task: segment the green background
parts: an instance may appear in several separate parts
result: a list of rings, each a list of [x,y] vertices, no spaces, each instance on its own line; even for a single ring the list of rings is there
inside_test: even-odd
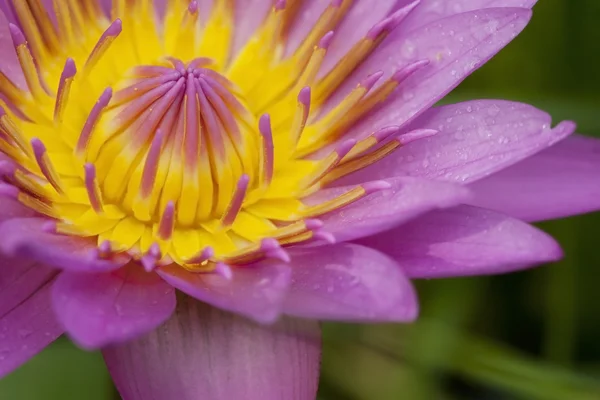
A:
[[[323,369],[320,396],[324,400],[381,400],[485,399],[600,400],[600,291],[600,213],[541,224],[563,244],[567,256],[563,261],[537,269],[505,276],[417,282],[422,305],[422,316],[418,323],[410,326],[393,325],[371,326],[325,324]],[[556,120],[573,119],[579,124],[579,132],[600,137],[600,0],[541,0],[535,9],[534,18],[523,34],[498,56],[466,81],[447,101],[451,102],[475,98],[502,98],[529,102],[550,112]],[[0,400],[99,400],[118,399],[99,354],[82,352],[62,338],[31,362],[0,382]]]

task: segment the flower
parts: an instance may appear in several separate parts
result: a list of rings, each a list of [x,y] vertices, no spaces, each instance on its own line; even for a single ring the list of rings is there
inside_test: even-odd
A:
[[[101,348],[123,399],[222,398],[313,399],[320,356],[316,320],[390,321],[407,322],[417,318],[418,304],[409,279],[507,272],[561,258],[560,248],[552,238],[519,219],[529,222],[596,210],[600,204],[600,143],[592,139],[573,135],[575,124],[565,121],[552,128],[549,115],[528,105],[498,100],[483,100],[433,108],[434,104],[517,35],[529,21],[533,0],[366,1],[177,0],[152,2],[148,0],[54,1],[50,10],[39,0],[13,0],[0,4],[9,22],[1,21],[0,140],[2,184],[0,293],[2,297],[0,375],[10,372],[65,332],[83,348]]]

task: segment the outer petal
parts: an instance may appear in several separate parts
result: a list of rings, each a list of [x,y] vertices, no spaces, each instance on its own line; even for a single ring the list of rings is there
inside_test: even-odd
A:
[[[543,151],[513,166],[469,186],[476,193],[470,203],[504,212],[515,217],[529,221],[537,221],[564,217],[594,211],[600,209],[600,140],[582,136],[574,135]]]
[[[336,241],[347,241],[381,232],[406,222],[424,213],[434,209],[451,207],[466,201],[469,196],[469,191],[462,186],[446,183],[406,177],[397,177],[384,181],[392,187],[385,190],[377,191],[358,201],[337,211],[332,212],[320,218],[324,223],[324,230],[334,235]],[[347,192],[352,187],[339,187],[338,188],[324,189],[307,201],[318,202]],[[366,183],[365,188],[373,184]]]
[[[419,60],[427,59],[431,63],[407,78],[381,106],[349,130],[349,136],[358,136],[386,126],[405,124],[429,108],[467,77],[471,73],[486,62],[517,35],[524,28],[531,16],[531,10],[520,8],[495,8],[469,12],[452,16],[415,30],[406,35],[393,33],[384,44],[370,56],[337,93],[341,96],[350,91],[358,82],[369,74],[381,70],[388,76],[395,71]]]
[[[10,256],[28,258],[69,271],[82,272],[99,272],[115,270],[126,264],[130,258],[124,254],[117,255],[109,259],[102,259],[97,257],[97,247],[94,241],[81,238],[60,235],[44,232],[48,220],[37,218],[29,218],[27,219],[13,219],[0,224],[0,236],[5,238],[0,244],[0,251]]]
[[[568,122],[561,123],[555,128],[551,130],[551,120],[548,114],[526,104],[495,100],[480,100],[435,108],[427,112],[413,122],[408,129],[421,128],[438,129],[440,133],[431,137],[413,142],[401,148],[381,161],[354,174],[346,180],[341,180],[341,184],[354,183],[369,180],[408,175],[466,183],[482,178],[532,155],[556,143],[572,133],[575,129],[575,124]]]
[[[231,280],[216,273],[198,274],[189,273],[179,267],[168,267],[157,270],[158,274],[167,282],[188,295],[217,307],[250,317],[260,322],[267,323],[272,322],[279,316],[284,295],[288,287],[291,273],[288,265],[273,263],[263,263],[256,265],[234,268]]]
[[[243,399],[279,400],[315,400],[319,372],[320,352],[319,328],[316,322],[285,319],[275,325],[265,326],[257,325],[243,318],[219,310],[189,298],[182,298],[174,316],[165,324],[147,336],[117,347],[104,349],[103,354],[116,385],[124,400],[164,400],[168,399],[187,400],[207,399],[216,400]]]
[[[411,278],[434,278],[505,273],[543,263],[557,260],[562,257],[562,252],[558,244],[547,234],[523,222],[493,211],[470,206],[459,206],[454,208],[430,213],[393,231],[361,240],[361,244],[372,247],[393,257]]]
[[[410,281],[394,261],[381,253],[369,248],[353,244],[343,244],[301,252],[297,251],[292,253],[292,282],[285,303],[284,313],[307,318],[330,320],[345,320],[374,322],[397,321],[413,321],[418,313],[418,302]]]
[[[90,349],[99,348],[112,343],[127,341],[152,330],[168,319],[174,311],[176,303],[174,290],[154,274],[144,272],[140,266],[133,265],[128,268],[111,274],[95,275],[64,272],[58,278],[53,288],[52,301],[59,320],[73,340],[81,346]]]
[[[34,356],[61,335],[63,331],[55,318],[51,309],[49,292],[50,282],[48,282],[37,291],[22,300],[11,308],[0,313],[0,378],[11,372]]]
[[[532,8],[538,0],[446,0],[442,1],[436,0],[421,0],[420,4],[410,16],[397,28],[399,33],[409,32],[430,23],[444,18],[453,15],[480,9],[502,7],[511,7]],[[400,0],[395,8],[400,8],[410,3],[413,0]]]

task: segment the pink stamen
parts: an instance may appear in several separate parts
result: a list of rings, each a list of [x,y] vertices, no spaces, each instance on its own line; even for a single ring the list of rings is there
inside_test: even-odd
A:
[[[388,126],[390,127],[385,127],[373,133],[373,135],[372,135],[377,141],[379,143],[387,139],[397,133],[398,133],[401,128],[398,126]]]
[[[89,162],[84,165],[85,177],[85,183],[86,189],[91,206],[94,211],[99,214],[103,212],[103,207],[100,193],[96,179],[96,173],[95,166]]]
[[[360,83],[360,86],[364,88],[368,91],[372,89],[372,88],[377,82],[384,74],[384,72],[382,71],[378,71],[378,72],[371,74]]]
[[[147,253],[140,260],[146,272],[152,272],[157,267],[157,263],[161,257],[161,252],[160,247],[157,243],[153,243]]]
[[[269,186],[273,178],[274,170],[274,147],[272,130],[271,126],[271,122],[269,114],[265,114],[260,117],[259,124],[259,130],[262,136],[263,140],[263,158],[264,178],[264,182],[265,186]]]
[[[106,88],[93,107],[85,123],[78,141],[75,151],[76,155],[82,156],[89,143],[92,133],[104,110],[108,105],[112,97],[112,88]]]
[[[208,261],[212,258],[213,258],[215,254],[214,250],[211,246],[207,246],[197,255],[190,259],[191,260],[186,261],[186,264],[202,264]]]
[[[229,206],[222,219],[222,225],[226,227],[230,227],[232,225],[241,209],[248,188],[249,182],[249,176],[245,174],[238,181],[236,189]]]
[[[199,159],[200,132],[199,113],[199,107],[196,93],[197,93],[194,75],[189,73],[187,77],[186,90],[186,103],[185,132],[186,132],[184,140],[185,161],[186,165],[190,170],[194,170],[198,167]]]
[[[61,122],[61,117],[68,100],[70,89],[71,84],[73,79],[77,72],[77,69],[74,61],[72,58],[68,58],[66,62],[61,75],[56,98],[54,113],[54,122],[57,123]]]
[[[96,250],[96,258],[101,259],[109,259],[112,253],[112,245],[110,241],[109,240],[105,240],[100,244]]]
[[[432,129],[420,129],[418,130],[411,131],[402,135],[397,138],[398,142],[405,145],[414,141],[436,135],[440,132]]]
[[[220,276],[229,281],[233,280],[233,272],[230,266],[224,263],[217,263],[215,266],[214,273],[215,273]]]
[[[329,31],[321,38],[318,44],[319,48],[327,50],[331,44],[334,36],[334,31]]]
[[[58,193],[63,193],[63,190],[61,186],[59,181],[57,180],[57,176],[46,154],[46,149],[42,141],[37,138],[32,138],[31,143],[36,161],[39,168],[42,173],[46,179]]]
[[[365,183],[360,186],[365,190],[365,191],[367,195],[380,191],[390,189],[392,186],[389,182],[381,180],[379,181],[374,181]]]
[[[266,238],[261,241],[260,251],[263,252],[266,257],[270,258],[277,259],[286,263],[288,263],[291,261],[291,257],[289,256],[288,252],[283,249],[280,244],[276,239],[270,238]]]
[[[431,62],[428,60],[420,60],[410,64],[394,73],[391,79],[399,83],[403,82],[406,79],[418,70],[428,65]]]
[[[89,71],[99,60],[104,53],[115,39],[122,31],[122,21],[117,18],[103,33],[93,49],[85,63],[84,70]]]
[[[166,206],[161,218],[159,225],[158,232],[158,237],[163,240],[169,240],[173,234],[174,224],[175,206],[173,201],[169,201]]]
[[[140,193],[142,198],[148,198],[151,194],[154,186],[162,149],[163,147],[165,136],[162,130],[158,129],[155,136],[152,141],[145,163],[141,182]]]

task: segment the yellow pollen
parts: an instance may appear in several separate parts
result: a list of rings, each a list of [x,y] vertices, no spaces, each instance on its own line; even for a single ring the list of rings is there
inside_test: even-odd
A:
[[[18,189],[18,201],[51,219],[57,234],[98,238],[98,257],[106,259],[124,251],[146,266],[176,264],[190,271],[208,272],[269,257],[289,262],[285,247],[316,240],[333,241],[318,218],[387,187],[381,184],[351,188],[344,194],[313,205],[307,197],[342,176],[374,163],[400,146],[396,128],[388,128],[360,140],[343,136],[347,127],[386,98],[401,83],[398,74],[371,91],[383,73],[372,70],[340,104],[324,109],[325,102],[386,36],[393,21],[384,21],[352,48],[329,73],[319,74],[333,36],[353,1],[333,0],[298,47],[285,57],[286,38],[301,1],[277,1],[263,23],[237,54],[232,54],[234,29],[233,0],[215,0],[212,9],[201,9],[196,1],[170,0],[159,22],[149,0],[113,0],[110,16],[104,14],[97,0],[53,0],[54,23],[39,0],[11,1],[23,30],[11,24],[10,31],[27,86],[23,90],[0,72],[0,150],[17,165],[8,182]]]

